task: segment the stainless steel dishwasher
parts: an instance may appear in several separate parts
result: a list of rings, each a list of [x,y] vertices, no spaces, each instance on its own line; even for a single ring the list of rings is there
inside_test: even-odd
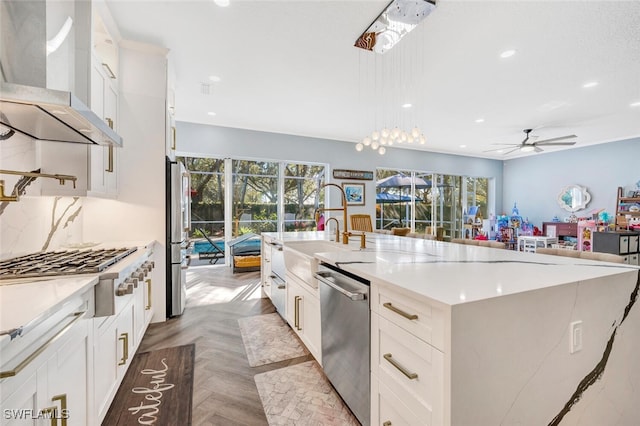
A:
[[[370,425],[370,328],[369,281],[332,266],[323,263],[315,275],[319,282],[321,310],[321,342],[323,370],[334,387],[362,425]]]

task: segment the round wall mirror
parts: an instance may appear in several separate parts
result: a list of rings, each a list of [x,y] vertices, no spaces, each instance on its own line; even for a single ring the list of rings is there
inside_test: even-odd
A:
[[[575,212],[584,209],[590,201],[591,197],[586,188],[578,185],[568,185],[561,190],[557,200],[560,207],[569,212]]]

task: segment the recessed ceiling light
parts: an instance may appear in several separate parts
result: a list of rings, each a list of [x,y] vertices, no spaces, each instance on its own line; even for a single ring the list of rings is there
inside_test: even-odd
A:
[[[215,82],[220,82],[221,80],[221,78],[219,76],[211,75],[209,78],[210,81]]]
[[[485,120],[482,118],[478,118],[480,119],[476,119],[475,122],[478,123],[483,123]]]
[[[590,88],[594,87],[598,85],[598,83],[597,81],[593,81],[591,82],[590,82],[583,84],[583,88]]]
[[[634,102],[630,104],[630,107],[639,107],[640,105],[640,101],[636,102]]]
[[[468,146],[466,145],[462,144],[464,145],[459,145],[460,148],[465,148]]]
[[[210,116],[215,116],[218,115],[214,112],[208,112],[207,114]]]
[[[406,103],[402,105],[402,108],[411,108],[412,106],[412,104],[410,103]]]
[[[229,0],[214,0],[214,3],[219,6],[221,7],[225,7],[229,6],[230,2]]]
[[[501,58],[508,58],[513,56],[516,52],[515,50],[505,50],[507,51],[503,51],[500,55]]]

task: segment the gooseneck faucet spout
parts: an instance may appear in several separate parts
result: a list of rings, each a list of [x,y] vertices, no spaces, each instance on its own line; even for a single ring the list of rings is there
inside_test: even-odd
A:
[[[342,244],[349,244],[349,234],[347,230],[347,216],[348,218],[347,209],[347,198],[343,188],[339,185],[332,183],[324,183],[319,189],[329,186],[333,186],[339,189],[341,193],[342,199],[342,208],[320,208],[316,209],[316,222],[320,211],[343,211],[343,217],[344,229],[342,233]],[[339,237],[339,235],[337,232],[337,237]],[[337,238],[338,242],[339,238]],[[325,221],[328,222],[329,220]],[[339,229],[339,227],[336,228]]]
[[[325,223],[325,224],[328,230],[328,223],[332,220],[336,222],[335,236],[335,240],[336,242],[340,242],[340,236],[339,221],[334,217],[330,217]]]

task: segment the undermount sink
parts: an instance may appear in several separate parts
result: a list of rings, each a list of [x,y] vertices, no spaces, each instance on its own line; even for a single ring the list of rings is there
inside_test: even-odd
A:
[[[318,261],[313,257],[315,253],[329,252],[334,251],[343,251],[348,249],[348,247],[339,243],[323,240],[307,240],[303,241],[292,241],[284,243],[284,259],[287,272],[291,274],[313,288],[317,288],[317,282],[312,273],[317,270]]]

